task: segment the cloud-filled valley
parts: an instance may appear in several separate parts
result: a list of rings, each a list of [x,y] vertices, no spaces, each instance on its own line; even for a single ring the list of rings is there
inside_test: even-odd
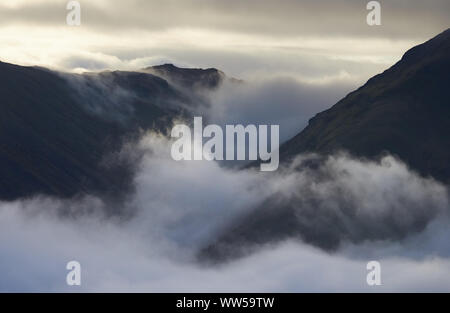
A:
[[[85,280],[80,290],[101,291],[310,291],[318,290],[345,291],[365,290],[365,265],[369,259],[380,260],[383,265],[384,290],[448,290],[450,283],[446,278],[450,272],[449,251],[444,239],[448,236],[449,193],[447,187],[431,179],[421,178],[396,159],[388,156],[379,162],[359,160],[343,155],[331,157],[317,169],[284,170],[276,174],[230,170],[208,161],[176,162],[167,157],[171,142],[159,134],[147,133],[134,149],[143,153],[135,179],[136,191],[122,209],[133,213],[126,219],[101,214],[107,204],[95,197],[66,200],[43,197],[1,204],[1,290],[65,291],[65,263],[73,259],[81,262]],[[296,218],[307,221],[314,231],[326,233],[331,227],[327,220],[333,219],[334,225],[342,225],[342,243],[338,249],[330,253],[302,241],[302,228],[299,234],[250,248],[250,253],[223,263],[206,266],[198,257],[199,250],[245,218],[256,207],[275,197],[279,202],[289,198],[291,205],[296,205]],[[302,156],[289,166],[296,166],[309,156]],[[317,203],[313,215],[309,204]],[[79,212],[72,216],[67,211]]]

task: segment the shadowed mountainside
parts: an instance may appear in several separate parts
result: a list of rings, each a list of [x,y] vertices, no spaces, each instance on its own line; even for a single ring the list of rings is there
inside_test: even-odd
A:
[[[280,157],[282,161],[287,162],[300,153],[313,152],[328,154],[341,150],[345,150],[356,156],[373,158],[387,152],[397,156],[422,175],[431,176],[444,182],[450,182],[450,142],[448,136],[450,132],[450,97],[448,89],[450,80],[450,29],[428,41],[407,51],[399,62],[381,74],[374,76],[366,84],[350,94],[329,109],[318,114],[309,121],[309,125],[300,133],[280,147]]]
[[[64,197],[71,197],[78,194],[93,194],[116,198],[124,195],[132,189],[133,165],[115,155],[119,152],[124,141],[137,139],[140,132],[151,129],[165,132],[174,117],[189,116],[189,107],[193,105],[192,94],[182,93],[165,80],[149,73],[116,71],[112,72],[90,73],[80,75],[54,72],[43,68],[19,66],[0,62],[0,200],[10,200],[42,194]],[[192,82],[207,86],[211,84],[210,80],[201,81],[210,70],[177,69],[187,75]]]

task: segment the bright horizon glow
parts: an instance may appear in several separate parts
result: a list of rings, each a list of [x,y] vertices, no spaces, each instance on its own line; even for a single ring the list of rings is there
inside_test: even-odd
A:
[[[65,24],[67,0],[39,0],[31,2],[22,0],[11,0],[0,5],[0,60],[14,64],[43,66],[61,71],[76,72],[111,70],[138,70],[144,67],[165,63],[173,63],[179,66],[204,68],[215,67],[234,77],[248,79],[264,76],[289,76],[311,84],[338,81],[350,81],[354,84],[359,84],[396,63],[407,50],[443,30],[446,17],[438,18],[441,11],[437,5],[436,14],[431,23],[422,11],[420,2],[412,1],[409,9],[411,17],[421,16],[428,26],[404,27],[404,8],[393,5],[384,11],[383,26],[372,28],[365,24],[366,8],[349,2],[340,8],[332,1],[321,4],[308,0],[294,2],[288,1],[282,6],[263,0],[258,2],[258,6],[251,2],[231,2],[226,6],[220,1],[146,1],[134,0],[126,5],[119,1],[97,1],[93,3],[81,1],[81,26],[72,27]]]

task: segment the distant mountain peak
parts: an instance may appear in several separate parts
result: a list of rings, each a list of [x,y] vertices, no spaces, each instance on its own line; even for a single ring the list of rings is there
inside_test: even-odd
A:
[[[172,63],[165,63],[159,65],[151,66],[144,69],[147,70],[151,70],[151,69],[155,70],[168,71],[189,72],[221,72],[221,71],[215,68],[205,68],[207,69],[199,68],[191,68],[179,67],[175,65]]]
[[[450,45],[450,28],[441,33],[425,42],[414,47],[408,50],[403,56],[400,62],[407,63],[419,62],[421,58],[428,58],[435,55],[445,52],[445,49],[448,49]]]
[[[166,64],[162,64],[154,66],[148,67],[149,68],[157,68],[166,69],[170,69],[179,68],[172,63],[164,63]]]
[[[145,68],[144,71],[148,72],[157,76],[159,76],[181,87],[190,88],[217,88],[226,76],[223,72],[215,68],[209,68],[205,69],[199,68],[186,68],[178,67],[171,63],[167,63],[158,65]]]

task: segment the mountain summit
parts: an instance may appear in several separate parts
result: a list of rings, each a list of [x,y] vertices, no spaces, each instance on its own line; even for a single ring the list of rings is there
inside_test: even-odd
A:
[[[214,68],[203,69],[197,68],[181,68],[176,66],[172,64],[164,64],[145,68],[144,70],[157,76],[159,76],[173,83],[182,87],[189,88],[214,88],[218,87],[225,77],[224,73]]]

